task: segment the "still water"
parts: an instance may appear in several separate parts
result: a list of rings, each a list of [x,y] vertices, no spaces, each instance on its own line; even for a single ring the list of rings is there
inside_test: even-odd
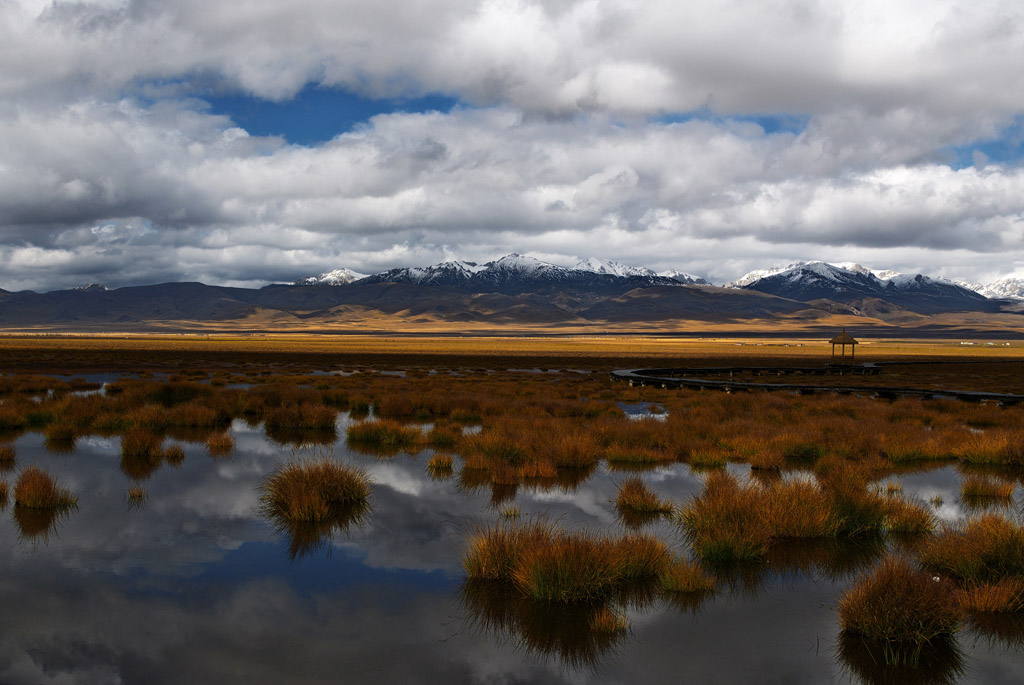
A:
[[[518,607],[465,590],[460,560],[466,536],[516,506],[524,519],[542,514],[567,526],[622,533],[612,502],[619,482],[630,474],[598,469],[582,484],[547,490],[480,487],[458,477],[435,481],[425,470],[430,452],[381,458],[350,451],[342,438],[330,446],[282,446],[239,420],[230,429],[237,446],[231,458],[211,459],[202,444],[182,443],[186,457],[180,467],[163,466],[142,483],[147,495],[141,507],[131,504],[126,492],[137,483],[121,472],[119,438],[81,438],[69,455],[47,452],[40,434],[28,433],[16,439],[17,470],[0,476],[12,483],[18,469],[39,464],[79,496],[79,508],[60,520],[48,534],[26,536],[9,505],[0,516],[0,544],[5,550],[0,578],[0,683],[519,683],[806,683],[874,681],[871,666],[841,658],[834,604],[853,576],[876,560],[882,548],[826,549],[808,563],[806,554],[781,552],[752,574],[727,580],[715,596],[684,605],[649,596],[623,606],[630,630],[614,639],[593,641],[574,633],[573,617],[543,609]],[[287,537],[259,515],[259,483],[278,465],[291,459],[328,457],[365,468],[375,484],[369,516],[321,547],[296,555]],[[953,665],[917,670],[918,682],[1018,683],[1024,681],[1024,662],[1018,647],[965,630],[958,637],[963,653]],[[960,516],[958,472],[945,468],[898,478],[908,493],[943,498],[938,513],[946,519]],[[700,476],[681,464],[641,474],[658,495],[680,504],[703,488]],[[673,525],[663,520],[645,528],[685,556],[686,542]],[[339,418],[340,436],[349,418]]]

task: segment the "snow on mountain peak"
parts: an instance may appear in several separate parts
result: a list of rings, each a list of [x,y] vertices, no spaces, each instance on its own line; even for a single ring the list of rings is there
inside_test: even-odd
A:
[[[345,285],[366,277],[367,276],[343,267],[319,275],[298,279],[293,283],[297,285]]]
[[[579,261],[573,268],[577,270],[585,271],[600,274],[612,275],[622,277],[645,276],[656,276],[655,272],[647,268],[631,266],[617,262],[593,257]]]

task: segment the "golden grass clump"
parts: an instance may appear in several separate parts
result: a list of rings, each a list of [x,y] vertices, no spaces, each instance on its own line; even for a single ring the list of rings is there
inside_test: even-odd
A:
[[[936,526],[936,519],[933,513],[920,501],[905,498],[901,496],[890,496],[886,502],[886,511],[884,519],[885,528],[892,533],[910,535],[931,534]]]
[[[968,474],[961,480],[961,499],[966,502],[984,500],[1001,500],[1008,501],[1012,500],[1016,484],[999,479],[976,474]]]
[[[606,538],[583,532],[567,532],[540,520],[524,524],[509,522],[478,531],[469,541],[463,557],[463,565],[469,580],[486,580],[510,582],[525,596],[540,602],[567,604],[604,600],[630,583],[658,577],[669,564],[671,557],[664,543],[646,536],[630,535],[618,539]]]
[[[664,568],[659,578],[663,590],[670,593],[705,593],[712,592],[715,587],[715,580],[698,565],[685,560],[676,558]]]
[[[354,448],[374,450],[395,451],[414,448],[421,437],[420,431],[413,427],[406,426],[396,421],[385,419],[371,421],[362,421],[349,426],[346,433],[347,443]]]
[[[764,505],[766,520],[761,524],[768,527],[772,538],[785,539],[800,539],[830,537],[837,533],[840,523],[832,500],[819,485],[813,482],[801,480],[792,480],[777,483],[763,489]]]
[[[228,433],[214,433],[209,436],[205,442],[206,450],[211,457],[218,458],[227,456],[231,454],[236,446],[233,437]]]
[[[429,474],[434,478],[442,479],[452,476],[454,460],[450,455],[440,454],[434,454],[428,461],[426,468]]]
[[[760,491],[753,487],[741,487],[733,476],[722,470],[708,475],[703,493],[692,499],[682,512],[681,517],[692,546],[697,555],[708,561],[717,562],[749,561],[759,558],[767,551],[770,540],[771,531],[765,520],[765,500]]]
[[[955,590],[949,582],[913,567],[905,558],[888,557],[875,569],[859,579],[839,600],[838,607],[840,627],[846,633],[859,636],[869,642],[903,645],[920,645],[952,637],[960,622],[961,614]]]
[[[315,522],[329,520],[347,505],[368,501],[371,489],[371,481],[363,470],[342,465],[332,461],[307,461],[290,463],[280,467],[267,477],[263,484],[262,506],[266,515],[292,521]]]
[[[34,465],[22,471],[13,489],[13,499],[16,506],[31,509],[62,509],[73,507],[77,504],[77,496],[71,494],[68,489],[58,487],[53,477],[45,470]]]
[[[147,496],[146,490],[140,486],[134,486],[129,488],[126,494],[129,503],[134,507],[139,507],[144,503]]]
[[[618,489],[615,502],[616,508],[620,511],[628,511],[642,513],[667,513],[672,511],[671,503],[660,499],[654,492],[647,487],[641,477],[631,477],[622,482]]]
[[[962,590],[959,595],[960,606],[966,611],[981,613],[1016,613],[1024,610],[1024,578],[1016,577],[1008,577],[993,583],[982,583],[968,586]]]
[[[1020,525],[994,513],[988,513],[948,527],[922,547],[919,554],[922,565],[931,571],[967,583],[978,583],[998,581],[1011,576],[1024,576],[1024,529]]]

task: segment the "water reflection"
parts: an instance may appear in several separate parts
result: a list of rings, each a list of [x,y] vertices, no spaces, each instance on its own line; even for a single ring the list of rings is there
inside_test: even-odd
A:
[[[303,521],[293,520],[279,514],[268,514],[267,518],[273,525],[278,534],[286,539],[289,559],[295,560],[321,553],[329,554],[334,547],[336,535],[347,534],[351,528],[364,525],[371,510],[371,505],[365,501],[356,501],[333,506],[328,516],[321,520],[313,521]]]
[[[867,642],[858,636],[853,636],[841,633],[837,645],[837,658],[843,667],[862,682],[872,685],[878,684],[907,685],[946,685],[958,682],[965,672],[966,666],[963,652],[956,640],[939,640],[919,646],[894,645],[885,643],[875,644]]]
[[[19,536],[22,541],[37,542],[45,542],[56,534],[59,524],[68,518],[72,512],[76,510],[76,506],[41,508],[31,508],[15,505],[12,509],[13,519],[19,532]]]
[[[555,659],[569,669],[580,670],[595,670],[604,656],[628,639],[628,632],[618,613],[606,603],[553,604],[535,601],[526,597],[509,583],[486,581],[467,581],[460,588],[465,619],[471,628],[485,635],[494,635],[511,642],[517,649],[539,657]]]
[[[0,520],[0,544],[17,550],[20,541],[47,541],[0,558],[0,682],[246,682],[329,681],[343,675],[347,682],[645,682],[883,681],[895,672],[864,664],[855,644],[837,659],[827,646],[838,631],[833,606],[852,574],[877,560],[885,540],[773,545],[763,563],[746,568],[716,569],[717,595],[664,595],[655,588],[638,588],[608,604],[554,611],[511,592],[460,587],[463,531],[499,516],[494,504],[514,502],[524,518],[546,512],[567,526],[620,531],[613,502],[618,481],[607,468],[516,484],[494,484],[488,474],[460,469],[451,481],[433,481],[423,459],[401,454],[386,460],[351,452],[340,439],[331,444],[338,457],[365,467],[375,482],[372,516],[354,516],[329,530],[280,527],[258,514],[259,483],[281,461],[323,451],[306,439],[283,445],[264,434],[257,421],[237,421],[229,429],[237,447],[231,460],[210,460],[201,444],[185,443],[175,469],[167,461],[122,465],[119,440],[81,436],[72,459],[48,452],[42,434],[26,433],[17,440],[18,466],[44,465],[81,496],[79,511],[45,519],[8,508]],[[968,682],[1021,682],[1021,622],[988,616],[973,619],[961,637],[961,661],[928,657],[928,682],[948,682],[951,674]],[[680,504],[703,486],[684,463],[645,470],[642,478],[662,498]],[[949,467],[900,477],[907,491],[940,491],[959,501],[957,469]],[[682,556],[688,552],[671,523],[661,519],[646,527]],[[144,479],[147,504],[126,512],[125,490]]]

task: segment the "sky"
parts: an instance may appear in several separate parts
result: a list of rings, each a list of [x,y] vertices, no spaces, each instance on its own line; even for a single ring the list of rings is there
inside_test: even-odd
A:
[[[565,266],[592,256],[660,270],[681,269],[723,284],[753,269],[815,259],[983,282],[1024,273],[1024,4],[1014,0],[395,0],[241,0],[224,4],[193,0],[0,0],[0,288],[50,290],[97,282],[113,287],[181,280],[255,287],[345,267],[364,273],[458,258],[482,263],[515,251]]]

